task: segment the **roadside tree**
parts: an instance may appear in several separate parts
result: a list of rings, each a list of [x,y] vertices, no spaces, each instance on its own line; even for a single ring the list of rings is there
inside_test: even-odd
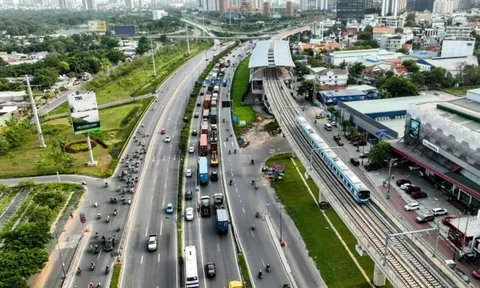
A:
[[[387,160],[391,158],[391,148],[389,143],[385,141],[382,140],[372,147],[369,154],[369,161],[376,164],[384,166],[384,161]]]

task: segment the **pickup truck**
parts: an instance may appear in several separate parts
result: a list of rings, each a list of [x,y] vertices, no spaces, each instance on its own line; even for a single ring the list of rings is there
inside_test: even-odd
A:
[[[155,251],[157,248],[157,235],[151,234],[153,235],[149,235],[148,242],[148,250],[151,251]]]

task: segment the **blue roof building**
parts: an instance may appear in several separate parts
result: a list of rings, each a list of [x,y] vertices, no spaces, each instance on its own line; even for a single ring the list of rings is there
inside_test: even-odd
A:
[[[338,101],[344,102],[357,101],[369,99],[376,99],[376,94],[369,93],[356,89],[346,89],[344,90],[337,90],[323,91],[319,92],[318,97],[322,104],[328,106],[337,105]]]

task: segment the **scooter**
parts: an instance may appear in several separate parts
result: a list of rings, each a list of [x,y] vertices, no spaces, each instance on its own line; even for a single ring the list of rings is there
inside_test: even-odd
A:
[[[109,266],[107,265],[105,270],[105,274],[108,274],[110,270]]]
[[[263,277],[263,273],[261,269],[258,274],[258,276],[261,280]]]
[[[108,182],[105,182],[104,187],[107,188],[108,186]]]
[[[117,210],[115,208],[113,214],[115,217],[117,214]]]
[[[106,223],[109,223],[110,219],[109,215],[107,215],[106,219]]]
[[[80,275],[81,273],[81,267],[78,267],[77,270],[77,275]]]
[[[257,211],[255,215],[256,218],[259,218],[260,217],[260,213]]]
[[[232,184],[233,182],[231,179],[229,183],[231,187]]]
[[[95,265],[92,263],[91,262],[90,269],[92,272],[95,268]]]
[[[266,271],[268,272],[272,271],[271,270],[270,264],[267,264],[266,267]]]
[[[121,226],[122,225],[118,225],[117,228],[117,232],[120,232]]]
[[[98,213],[97,215],[97,219],[101,219],[101,213]]]
[[[94,205],[94,207],[98,207],[98,202],[95,202]]]

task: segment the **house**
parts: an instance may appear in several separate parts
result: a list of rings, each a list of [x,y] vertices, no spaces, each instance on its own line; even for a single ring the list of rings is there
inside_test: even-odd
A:
[[[20,102],[25,100],[26,96],[26,95],[25,91],[3,91],[1,92],[0,93],[0,103],[13,102]]]
[[[468,56],[466,57],[434,57],[430,59],[421,59],[417,60],[417,64],[422,71],[430,71],[434,67],[440,67],[446,69],[446,71],[451,73],[454,76],[459,73],[462,68],[466,65],[471,65],[478,66],[478,61],[476,56]]]
[[[365,68],[362,72],[361,78],[364,83],[376,84],[379,78],[385,74],[386,72],[391,71],[396,75],[403,75],[409,72],[408,71],[407,68],[402,64],[402,60],[398,59],[393,59],[386,61],[382,61],[377,64]]]
[[[317,82],[321,85],[330,85],[334,86],[339,85],[346,85],[348,80],[348,73],[346,70],[340,69],[326,69],[318,73],[316,78]]]
[[[348,28],[342,33],[341,38],[341,40],[342,44],[347,45],[353,45],[357,40],[357,35],[358,33],[357,28]]]
[[[398,53],[377,48],[377,49],[348,50],[344,51],[336,51],[330,52],[323,57],[323,61],[328,64],[339,65],[344,62],[348,64],[349,63],[362,62],[365,60],[376,62],[384,60],[393,59],[397,59],[401,56],[405,56],[401,53]]]
[[[395,34],[395,29],[397,28],[389,27],[375,27],[373,30],[373,40],[378,41],[379,41],[381,37],[387,35],[391,34]]]

